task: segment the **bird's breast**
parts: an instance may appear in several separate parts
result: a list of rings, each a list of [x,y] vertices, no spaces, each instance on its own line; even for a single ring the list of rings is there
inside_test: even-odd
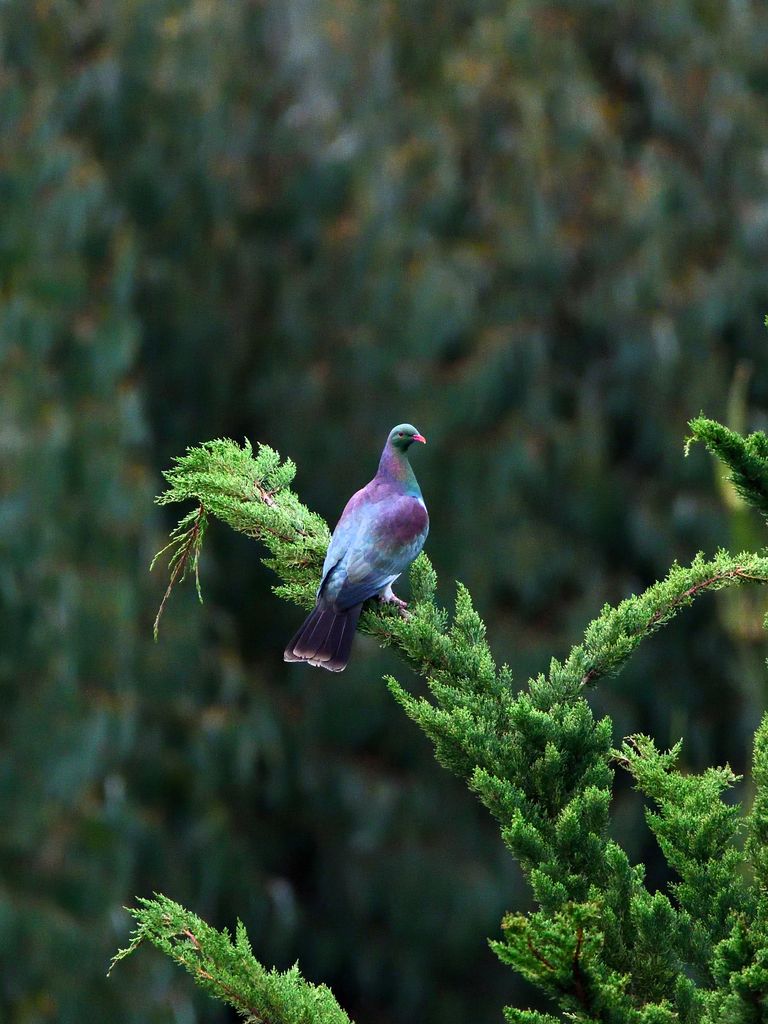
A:
[[[389,510],[385,514],[385,522],[384,526],[386,533],[394,543],[405,546],[411,543],[418,538],[426,535],[429,523],[429,518],[424,502],[419,498],[409,496],[400,500]]]

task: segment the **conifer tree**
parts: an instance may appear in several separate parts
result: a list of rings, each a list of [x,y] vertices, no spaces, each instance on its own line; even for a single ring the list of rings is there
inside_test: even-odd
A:
[[[379,606],[366,609],[360,628],[396,650],[427,683],[430,697],[416,697],[394,677],[387,680],[391,693],[434,744],[437,760],[466,783],[498,821],[504,842],[526,872],[537,906],[531,913],[510,912],[502,923],[502,937],[490,943],[497,956],[542,990],[562,1016],[512,1008],[504,1011],[509,1024],[553,1024],[558,1020],[622,1022],[629,1024],[759,1024],[768,1014],[768,714],[756,733],[753,763],[755,797],[748,812],[732,801],[729,790],[739,781],[728,765],[688,775],[679,768],[680,742],[665,753],[647,736],[634,734],[615,747],[610,719],[595,720],[587,696],[597,682],[618,672],[641,643],[704,593],[768,580],[768,556],[719,550],[711,559],[699,554],[688,567],[674,564],[665,578],[614,607],[606,605],[565,660],[552,659],[548,670],[516,691],[509,666],[497,666],[468,591],[459,584],[452,615],[435,603],[436,576],[425,554],[411,569],[412,601],[407,619]],[[198,573],[201,548],[210,519],[218,519],[267,546],[265,562],[278,575],[275,594],[302,607],[311,606],[328,534],[325,523],[301,503],[290,487],[296,467],[268,447],[217,440],[188,450],[166,474],[168,485],[160,503],[193,502],[169,540],[170,580],[164,603],[176,582]],[[116,956],[118,961],[147,939],[188,969],[199,984],[255,1022],[347,1021],[327,989],[307,984],[295,969],[284,974],[267,970],[254,958],[240,922],[234,939],[161,896],[141,902],[133,912],[137,925],[131,945]],[[616,770],[626,771],[648,802],[646,820],[677,879],[666,893],[646,887],[642,865],[635,865],[608,832],[612,781]],[[768,438],[759,432],[746,438],[702,416],[691,423],[691,441],[701,441],[727,465],[736,488],[746,501],[768,515]]]

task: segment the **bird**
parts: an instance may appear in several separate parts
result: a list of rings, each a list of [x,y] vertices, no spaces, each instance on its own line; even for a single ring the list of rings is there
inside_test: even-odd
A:
[[[315,607],[286,647],[283,658],[287,662],[302,662],[334,672],[343,671],[348,662],[359,616],[364,602],[373,597],[395,605],[405,614],[406,603],[393,593],[391,586],[422,550],[429,528],[429,518],[419,485],[409,461],[408,452],[414,442],[426,443],[426,438],[411,424],[403,422],[390,431],[374,478],[349,499],[333,532],[324,562]]]

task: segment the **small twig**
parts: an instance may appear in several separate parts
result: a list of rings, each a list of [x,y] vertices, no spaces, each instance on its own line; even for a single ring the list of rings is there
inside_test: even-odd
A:
[[[742,578],[741,569],[737,568],[718,574],[716,574],[696,584],[694,584],[681,594],[671,601],[667,608],[657,610],[649,621],[648,626],[652,626],[656,624],[662,616],[672,609],[676,608],[697,595],[700,591],[706,589],[722,579],[732,576],[738,578]]]
[[[589,685],[602,674],[602,670],[596,667],[592,667],[583,675],[580,681],[580,686],[585,687]]]
[[[529,950],[533,956],[541,962],[546,968],[552,972],[556,971],[555,966],[535,948],[529,935],[526,939]]]
[[[259,484],[258,480],[254,480],[254,490],[257,492],[259,499],[270,507],[276,507],[277,503],[272,495],[275,493],[264,488]]]
[[[192,943],[196,950],[201,951],[201,946],[198,939],[195,936],[189,929],[183,929],[181,933],[187,937]]]
[[[225,995],[231,1004],[241,1011],[248,1013],[253,1020],[254,1024],[271,1024],[270,1020],[263,1015],[263,1011],[247,1003],[234,988],[221,980],[200,964],[195,964],[195,970],[198,976],[213,984]],[[201,944],[190,930],[185,928],[177,934],[186,936],[192,943],[196,952],[207,959],[214,970],[221,971],[221,966],[210,955],[203,952]],[[180,961],[185,962],[184,956],[180,953]]]
[[[200,531],[200,525],[206,514],[202,502],[200,502],[196,518],[186,537],[171,557],[172,569],[168,585],[161,601],[153,626],[153,635],[156,642],[158,638],[160,621],[166,605],[177,582],[184,579],[187,571],[190,556],[197,545]],[[200,594],[199,576],[197,563],[195,563],[196,584],[199,598]],[[166,550],[174,544],[172,542],[162,550]],[[155,565],[157,555],[151,564]]]
[[[583,941],[583,929],[580,925],[577,930],[577,940],[572,963],[572,971],[574,979],[574,992],[576,997],[585,1009],[589,1011],[590,1005],[590,1001],[584,983],[583,974],[580,960]]]

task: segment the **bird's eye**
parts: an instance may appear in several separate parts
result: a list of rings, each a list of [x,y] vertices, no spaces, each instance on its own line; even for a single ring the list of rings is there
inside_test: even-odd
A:
[[[402,431],[401,431],[397,433],[399,437],[403,437],[404,435]]]

